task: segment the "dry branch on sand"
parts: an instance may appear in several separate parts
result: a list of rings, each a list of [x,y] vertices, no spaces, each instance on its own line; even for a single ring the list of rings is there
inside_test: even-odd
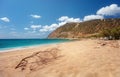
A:
[[[15,69],[20,68],[22,70],[28,69],[32,71],[33,70],[39,69],[43,67],[44,65],[48,64],[48,63],[53,61],[60,57],[60,55],[58,53],[59,49],[55,48],[51,48],[53,49],[48,49],[44,51],[41,51],[34,53],[33,54],[22,59],[15,68]]]

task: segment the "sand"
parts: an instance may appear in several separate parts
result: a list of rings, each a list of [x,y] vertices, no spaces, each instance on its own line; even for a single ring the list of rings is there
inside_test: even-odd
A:
[[[9,51],[10,52],[0,52],[0,77],[120,77],[120,40],[118,41],[109,41],[90,39],[83,39],[83,40],[71,42],[56,44],[41,46],[25,48],[18,49]]]

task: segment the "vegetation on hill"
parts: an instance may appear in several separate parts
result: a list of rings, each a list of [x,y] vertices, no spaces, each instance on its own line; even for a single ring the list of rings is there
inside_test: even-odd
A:
[[[68,23],[58,28],[49,35],[48,38],[74,38],[89,37],[106,37],[110,39],[119,39],[120,37],[120,18],[116,19],[108,19],[98,20],[94,20],[78,23]]]
[[[108,29],[106,29],[102,31],[101,30],[100,36],[102,37],[106,37],[111,40],[114,39],[120,39],[120,26],[117,27]]]

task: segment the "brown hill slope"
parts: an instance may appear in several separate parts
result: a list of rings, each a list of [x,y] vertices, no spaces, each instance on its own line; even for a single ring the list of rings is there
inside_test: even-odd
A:
[[[58,28],[49,35],[48,38],[73,38],[86,37],[96,34],[97,34],[104,29],[115,28],[113,27],[120,26],[120,18],[116,18],[118,19],[108,19],[98,20],[94,20],[78,23],[68,23]]]

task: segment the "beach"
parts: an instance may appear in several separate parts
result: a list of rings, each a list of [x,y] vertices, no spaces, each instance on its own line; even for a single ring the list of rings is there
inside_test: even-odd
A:
[[[89,39],[81,39],[83,40],[67,42],[63,43],[56,44],[52,44],[41,46],[37,46],[22,48],[12,50],[3,52],[0,52],[0,77],[120,77],[120,40],[114,41],[116,40],[109,40]]]

